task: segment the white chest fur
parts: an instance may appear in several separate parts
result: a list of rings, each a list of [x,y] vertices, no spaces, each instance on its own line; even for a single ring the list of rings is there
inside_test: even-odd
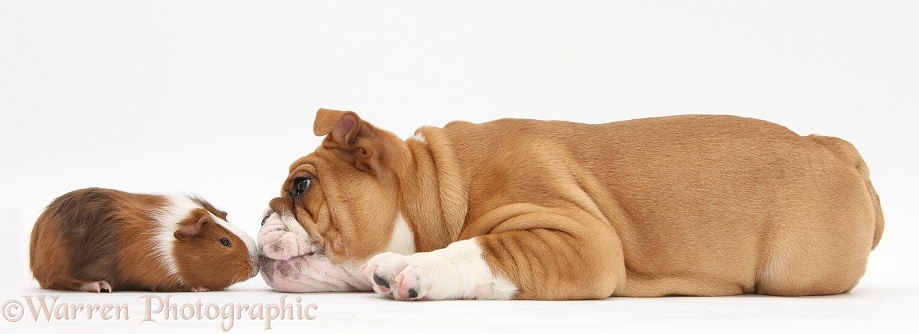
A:
[[[397,254],[409,255],[415,253],[414,235],[401,213],[399,213],[396,218],[391,238],[386,250],[386,252],[399,253]]]

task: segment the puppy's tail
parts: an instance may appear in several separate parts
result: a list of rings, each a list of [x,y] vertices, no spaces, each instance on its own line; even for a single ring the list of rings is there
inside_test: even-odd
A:
[[[874,188],[869,178],[870,174],[866,163],[853,145],[845,140],[833,137],[811,135],[810,138],[831,150],[838,158],[853,165],[860,175],[868,191],[873,208],[875,220],[875,225],[872,249],[877,246],[882,236],[885,225],[884,218],[880,203],[879,197]]]

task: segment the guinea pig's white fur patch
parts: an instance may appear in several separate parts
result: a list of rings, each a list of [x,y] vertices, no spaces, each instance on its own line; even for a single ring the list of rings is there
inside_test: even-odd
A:
[[[167,267],[170,275],[174,275],[178,273],[177,265],[173,256],[171,256],[173,246],[175,239],[174,233],[178,228],[178,223],[185,219],[192,210],[205,208],[189,197],[184,195],[166,195],[167,204],[163,208],[152,213],[152,217],[162,226],[159,230],[155,232],[154,240],[156,241],[155,250],[157,256]],[[257,248],[253,239],[241,229],[209,212],[212,218],[216,223],[234,234],[242,240],[246,246],[251,258],[257,258]]]

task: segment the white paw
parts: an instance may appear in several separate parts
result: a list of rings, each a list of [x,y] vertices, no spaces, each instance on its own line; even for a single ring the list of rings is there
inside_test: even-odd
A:
[[[374,291],[398,300],[487,299],[510,299],[516,291],[516,287],[506,279],[494,276],[482,256],[482,251],[474,239],[456,242],[443,249],[425,253],[417,253],[408,256],[394,253],[383,253],[372,258],[365,264],[363,273],[366,280],[372,284]]]
[[[380,294],[389,295],[398,300],[425,300],[429,299],[432,281],[436,280],[431,270],[441,265],[422,256],[407,256],[395,253],[383,253],[371,259],[364,268],[365,279],[373,283],[373,290]],[[423,253],[414,255],[422,255]]]
[[[210,290],[204,287],[193,287],[188,291],[191,292],[206,292]]]
[[[92,292],[99,293],[102,291],[106,291],[110,293],[114,290],[108,282],[102,280],[98,281],[84,284],[80,287],[80,291]]]

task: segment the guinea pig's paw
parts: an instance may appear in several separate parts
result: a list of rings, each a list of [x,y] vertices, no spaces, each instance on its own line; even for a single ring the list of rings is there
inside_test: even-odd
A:
[[[210,290],[204,287],[193,287],[191,288],[190,288],[189,292],[207,292]]]
[[[273,232],[259,233],[258,242],[261,247],[262,253],[267,257],[279,260],[288,260],[294,257],[315,253],[318,249],[314,246],[304,237],[292,232],[286,231],[271,231]]]
[[[111,293],[113,290],[111,286],[108,282],[102,280],[100,281],[92,282],[84,284],[80,287],[80,291],[100,293],[101,291],[105,291]]]

